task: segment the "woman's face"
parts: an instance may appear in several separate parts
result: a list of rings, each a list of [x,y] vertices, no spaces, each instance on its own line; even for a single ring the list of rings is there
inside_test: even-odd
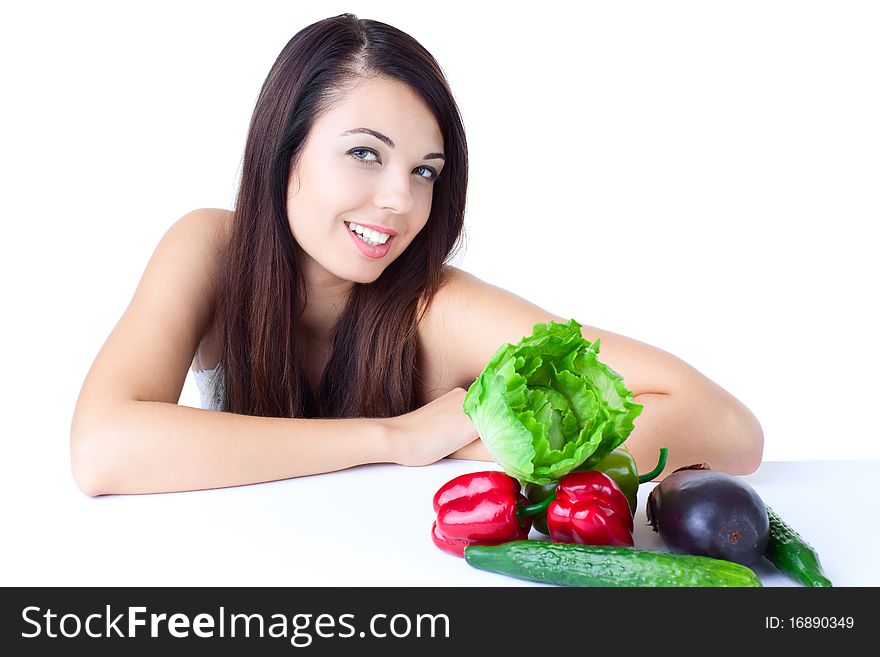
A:
[[[431,210],[433,182],[444,166],[443,142],[439,126],[425,103],[404,83],[381,76],[356,82],[313,126],[288,183],[287,212],[292,235],[307,255],[306,275],[326,278],[328,273],[336,278],[359,283],[373,282],[391,262],[400,255],[425,225]]]

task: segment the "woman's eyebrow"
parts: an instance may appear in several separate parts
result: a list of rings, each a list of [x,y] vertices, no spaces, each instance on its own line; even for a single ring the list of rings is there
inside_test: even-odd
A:
[[[393,149],[396,147],[392,139],[380,132],[366,127],[360,127],[343,132],[340,136],[345,136],[353,134],[368,134],[378,139],[388,146]],[[446,159],[444,153],[427,153],[422,159],[440,159],[445,162]]]

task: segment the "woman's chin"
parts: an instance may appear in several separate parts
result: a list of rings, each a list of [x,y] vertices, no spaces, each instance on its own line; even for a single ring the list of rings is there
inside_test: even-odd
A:
[[[337,267],[333,268],[324,268],[337,278],[346,281],[356,284],[370,284],[376,281],[384,271],[384,267]]]
[[[359,272],[350,279],[352,282],[365,285],[375,282],[380,276],[384,269],[377,269],[370,272]]]
[[[327,260],[323,261],[309,256],[306,275],[307,279],[321,286],[324,281],[328,282],[333,278],[358,284],[369,284],[374,282],[381,276],[387,265],[383,261],[383,266],[367,262],[363,263],[344,262]]]

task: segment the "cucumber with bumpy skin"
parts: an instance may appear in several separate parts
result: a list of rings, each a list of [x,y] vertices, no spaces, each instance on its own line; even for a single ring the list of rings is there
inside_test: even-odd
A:
[[[509,542],[494,546],[473,545],[465,548],[464,555],[468,564],[476,568],[537,582],[566,586],[618,587],[761,587],[761,582],[751,569],[736,563],[702,556],[684,555],[615,546],[601,546],[525,540]]]
[[[825,577],[816,552],[804,539],[787,524],[779,516],[773,509],[765,505],[769,520],[769,539],[764,555],[781,571],[806,586],[813,587],[832,587],[831,582]]]

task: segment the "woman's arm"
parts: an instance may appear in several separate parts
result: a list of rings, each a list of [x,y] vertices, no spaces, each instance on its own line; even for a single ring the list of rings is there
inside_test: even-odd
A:
[[[620,335],[583,325],[582,334],[590,341],[601,339],[599,358],[623,377],[626,385],[634,394],[634,400],[644,406],[626,443],[642,471],[650,470],[657,461],[660,447],[669,447],[667,466],[661,477],[684,465],[706,462],[714,469],[736,474],[749,474],[760,466],[763,450],[763,432],[755,416],[735,397],[680,359],[660,349]],[[552,314],[505,290],[488,284],[467,273],[452,268],[451,280],[438,294],[437,306],[444,310],[432,320],[451,334],[442,355],[450,364],[459,385],[466,388],[479,374],[500,345],[505,342],[514,343],[531,334],[534,323],[568,320]],[[486,449],[478,444],[459,453],[478,455]]]
[[[257,417],[197,409],[164,402],[131,401],[109,405],[90,422],[82,412],[75,416],[71,434],[72,467],[77,485],[87,495],[171,492],[244,485],[340,470],[361,464],[386,462],[412,466],[427,465],[474,441],[475,431],[461,409],[465,391],[459,387],[411,413],[391,418],[315,419]]]
[[[79,488],[88,495],[169,492],[243,485],[343,469],[360,464],[393,461],[388,423],[369,419],[316,420],[255,417],[197,409],[164,402],[129,401],[109,407],[98,422],[80,425],[75,420],[71,435],[73,473]]]

